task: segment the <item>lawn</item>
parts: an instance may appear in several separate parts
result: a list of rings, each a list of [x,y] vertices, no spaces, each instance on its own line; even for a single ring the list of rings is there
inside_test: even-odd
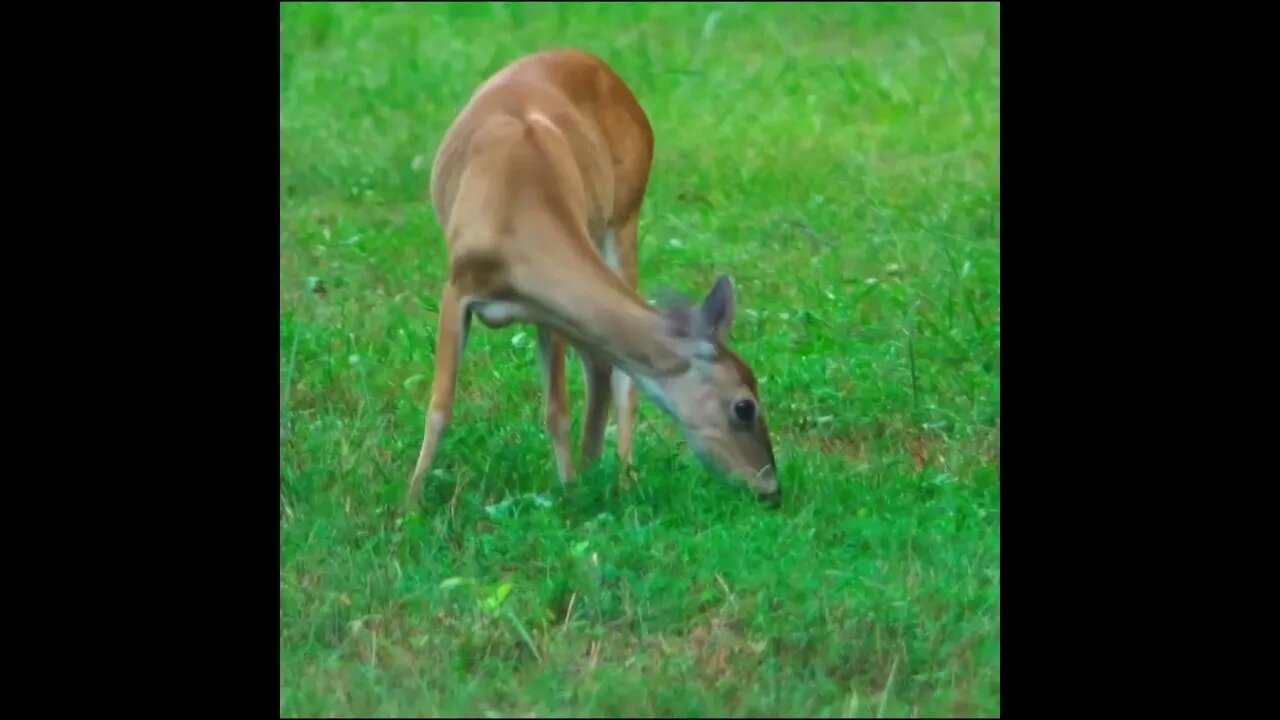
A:
[[[280,705],[282,715],[996,716],[1000,709],[1000,158],[1000,21],[995,5],[677,4],[286,5],[281,10],[280,119]],[[658,147],[640,227],[640,288],[648,297],[667,287],[701,297],[720,272],[733,276],[739,297],[733,344],[756,370],[786,497],[777,511],[705,473],[688,452],[674,421],[643,399],[636,419],[634,484],[620,484],[611,429],[602,462],[562,488],[544,423],[533,328],[474,329],[461,370],[456,411],[415,515],[401,505],[422,436],[445,260],[427,186],[431,160],[443,132],[479,81],[520,54],[552,46],[574,46],[600,54],[629,83],[652,119]],[[585,388],[576,359],[569,375],[576,447]]]

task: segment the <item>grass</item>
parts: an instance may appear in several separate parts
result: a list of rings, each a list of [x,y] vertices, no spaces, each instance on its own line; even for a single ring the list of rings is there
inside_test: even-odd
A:
[[[1000,709],[999,374],[999,10],[992,5],[500,4],[289,5],[282,8],[280,90],[281,343],[280,700],[282,715],[723,715],[894,716],[997,715]],[[734,344],[757,371],[782,473],[786,504],[770,512],[740,490],[709,479],[687,452],[673,423],[647,402],[638,411],[636,484],[620,488],[611,433],[604,460],[570,487],[560,487],[542,419],[542,396],[531,328],[477,328],[461,371],[457,409],[416,516],[398,512],[422,434],[434,349],[435,307],[445,269],[440,232],[428,202],[428,172],[438,139],[483,77],[523,53],[550,46],[576,46],[601,54],[629,82],[649,113],[657,135],[656,167],[640,224],[642,292],[670,287],[701,296],[720,271],[733,274],[740,297]],[[576,445],[584,389],[576,363],[570,376]]]

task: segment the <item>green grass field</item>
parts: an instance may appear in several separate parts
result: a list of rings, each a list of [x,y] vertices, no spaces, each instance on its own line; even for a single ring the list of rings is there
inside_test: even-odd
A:
[[[999,288],[1000,11],[994,5],[500,4],[289,5],[282,8],[280,90],[280,319],[281,427],[280,707],[283,715],[941,716],[1000,713]],[[651,117],[658,146],[640,231],[641,292],[673,288],[701,298],[720,271],[736,279],[739,307],[733,342],[759,375],[786,498],[778,511],[707,475],[689,454],[673,421],[642,400],[635,439],[636,483],[621,487],[611,428],[602,463],[561,488],[548,438],[532,328],[488,329],[477,323],[460,374],[457,408],[416,515],[405,516],[401,504],[421,439],[433,359],[437,300],[445,272],[442,238],[429,204],[428,173],[439,138],[479,81],[515,57],[550,46],[575,46],[600,54],[628,81]],[[569,365],[576,445],[585,388],[576,359]]]

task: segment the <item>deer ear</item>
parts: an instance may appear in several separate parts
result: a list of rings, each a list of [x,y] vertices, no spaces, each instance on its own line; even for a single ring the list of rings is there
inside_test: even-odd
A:
[[[666,291],[659,294],[658,304],[666,333],[673,338],[686,339],[695,337],[698,332],[698,317],[690,301],[677,293]]]
[[[683,339],[691,338],[695,335],[696,329],[695,315],[689,307],[674,307],[663,310],[663,316],[666,332],[673,337]]]
[[[725,343],[735,317],[735,294],[731,279],[726,275],[721,275],[717,280],[700,307],[699,316],[702,332],[706,339]]]
[[[716,353],[715,345],[705,339],[698,310],[688,302],[668,306],[661,311],[666,336],[676,341],[675,351],[688,360],[695,358],[705,360],[715,359]]]

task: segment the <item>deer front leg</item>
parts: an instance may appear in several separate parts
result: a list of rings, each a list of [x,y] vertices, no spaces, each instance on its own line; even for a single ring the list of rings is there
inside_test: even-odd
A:
[[[458,369],[465,347],[471,319],[470,313],[461,308],[456,287],[447,282],[440,298],[434,370],[430,402],[426,418],[424,437],[416,465],[410,480],[406,503],[411,508],[417,504],[420,495],[422,479],[430,468],[440,440],[450,423],[453,409]]]
[[[612,364],[605,358],[585,352],[581,357],[584,371],[586,391],[586,402],[582,431],[581,461],[584,467],[598,460],[602,453],[603,438],[612,393],[611,382]]]
[[[615,367],[611,375],[612,395],[616,406],[617,424],[617,452],[624,474],[630,468],[632,455],[632,438],[637,397],[637,390],[630,376]],[[639,215],[638,210],[630,219],[620,225],[614,237],[614,254],[617,273],[631,289],[638,289],[638,223]]]
[[[572,480],[573,469],[569,443],[569,408],[565,384],[566,340],[546,326],[538,325],[539,355],[543,371],[544,391],[546,396],[545,415],[545,426],[551,438],[561,481],[566,484]]]

